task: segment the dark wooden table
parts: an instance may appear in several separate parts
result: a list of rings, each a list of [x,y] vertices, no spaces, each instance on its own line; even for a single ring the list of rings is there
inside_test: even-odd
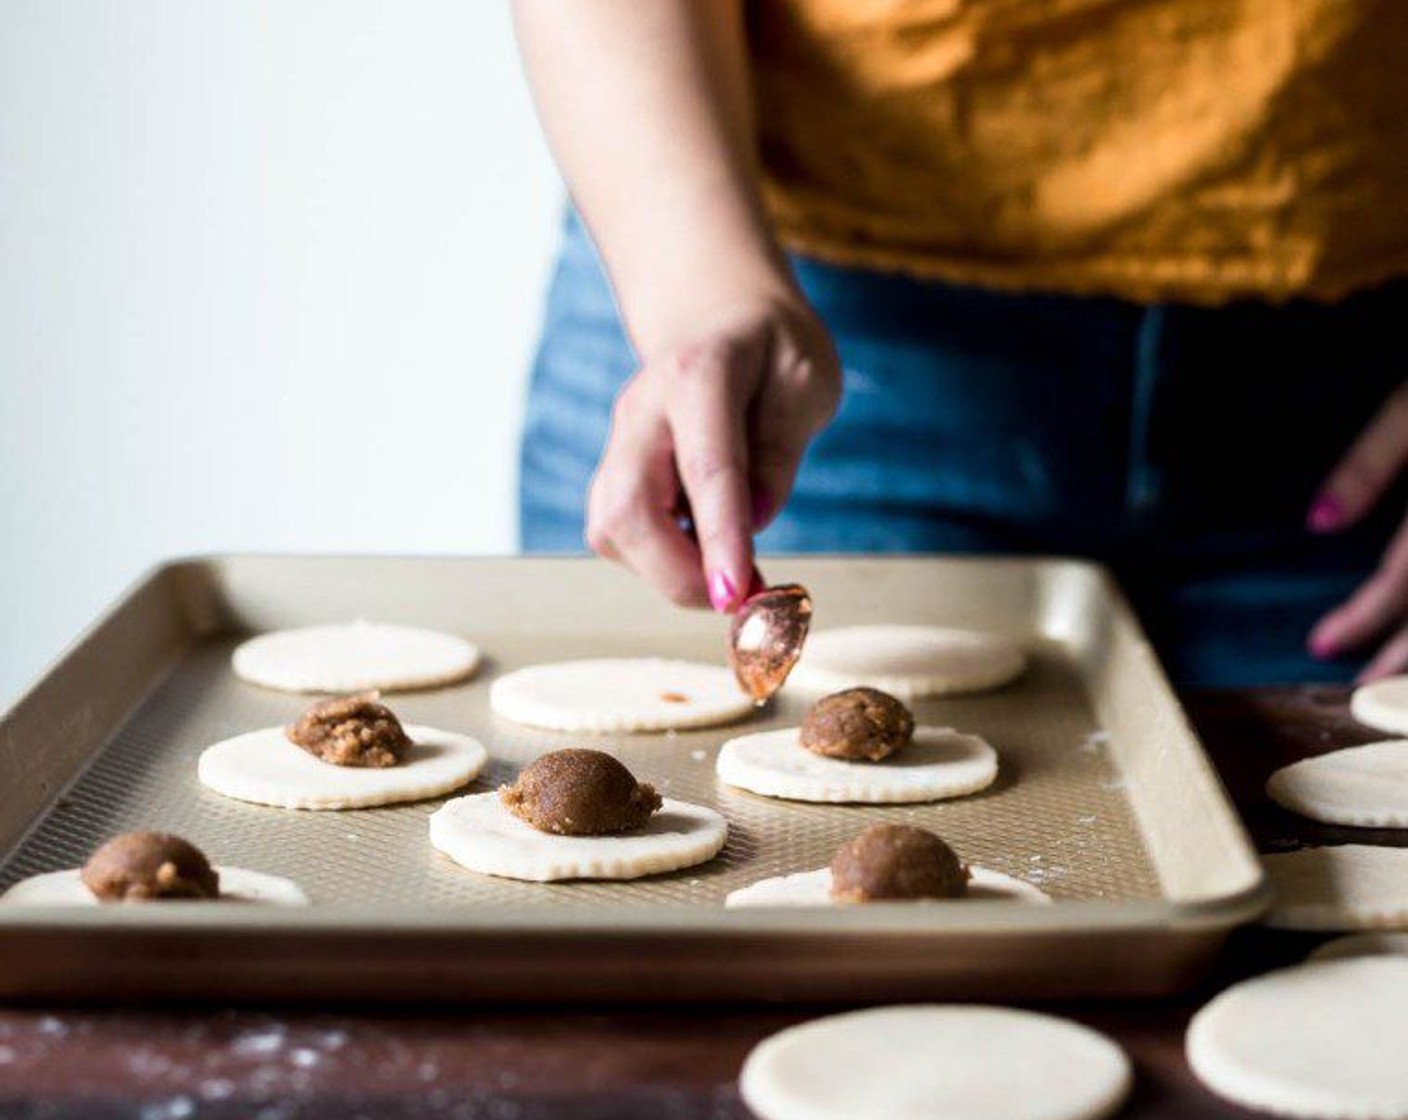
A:
[[[0,1117],[166,1120],[237,1117],[267,1120],[441,1117],[522,1120],[563,1117],[585,1120],[729,1120],[749,1117],[736,1092],[736,1076],[746,1052],[766,1035],[825,1010],[815,1008],[774,1010],[730,1007],[664,1011],[630,1009],[420,1010],[320,1013],[306,1010],[0,1009]],[[1185,700],[1259,844],[1265,850],[1286,849],[1307,841],[1408,843],[1404,833],[1328,829],[1276,809],[1261,793],[1266,774],[1289,760],[1377,738],[1349,720],[1343,689],[1303,688],[1192,694]],[[1247,929],[1235,936],[1212,983],[1182,999],[1157,1003],[1049,1005],[1044,1008],[1106,1030],[1128,1049],[1137,1067],[1137,1089],[1124,1117],[1186,1119],[1250,1115],[1211,1096],[1194,1081],[1182,1058],[1182,1037],[1189,1015],[1228,980],[1301,958],[1318,938]]]

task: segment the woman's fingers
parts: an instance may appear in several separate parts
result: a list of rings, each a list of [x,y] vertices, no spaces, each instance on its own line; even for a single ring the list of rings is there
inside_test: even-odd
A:
[[[1307,526],[1315,532],[1334,532],[1352,525],[1366,514],[1384,493],[1408,460],[1408,384],[1393,393],[1330,474],[1316,498],[1307,516]]]
[[[601,555],[628,565],[677,602],[731,611],[764,584],[754,564],[752,533],[772,518],[788,495],[805,446],[833,414],[840,395],[840,367],[826,331],[805,306],[787,308],[770,299],[742,316],[736,314],[704,339],[651,358],[618,395],[607,446],[588,498],[588,544]]]
[[[1309,649],[1316,657],[1329,658],[1362,645],[1402,622],[1408,611],[1408,519],[1396,533],[1375,573],[1357,589],[1349,599],[1323,617],[1312,630],[1309,640]]]
[[[1383,645],[1375,656],[1356,678],[1356,683],[1362,684],[1388,676],[1403,672],[1408,666],[1408,626],[1403,626]]]
[[[827,338],[803,350],[790,338],[775,340],[770,357],[771,371],[749,414],[750,469],[753,492],[753,524],[756,531],[766,525],[785,503],[791,491],[801,459],[810,441],[834,415],[842,391],[840,366]]]
[[[679,490],[669,430],[656,403],[648,399],[650,387],[637,376],[618,396],[606,451],[590,488],[587,513],[587,542],[602,557],[623,563],[674,602],[688,606],[703,606],[708,602],[698,548],[681,527],[675,515]]]
[[[709,600],[716,610],[730,611],[746,597],[752,580],[753,565],[751,496],[749,484],[749,452],[745,420],[751,388],[757,384],[764,346],[756,337],[747,341],[722,341],[690,347],[658,374],[668,380],[665,397],[679,478],[688,499],[702,560]]]

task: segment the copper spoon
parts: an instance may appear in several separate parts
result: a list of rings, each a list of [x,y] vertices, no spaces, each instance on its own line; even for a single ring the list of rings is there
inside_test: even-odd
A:
[[[795,583],[765,589],[746,598],[734,615],[730,631],[729,662],[742,688],[760,706],[779,690],[800,656],[809,628],[812,612],[812,602],[806,589]]]

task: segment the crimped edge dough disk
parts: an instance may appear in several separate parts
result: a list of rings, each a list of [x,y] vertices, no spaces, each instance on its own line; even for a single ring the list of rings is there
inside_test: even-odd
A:
[[[309,901],[307,895],[292,881],[276,875],[223,865],[215,867],[220,879],[221,902],[260,903],[284,905],[306,905]],[[0,897],[0,903],[24,905],[62,905],[97,906],[102,904],[81,881],[81,869],[76,868],[35,875],[16,883]]]
[[[1393,955],[1408,956],[1408,932],[1374,931],[1337,937],[1320,945],[1307,956],[1307,962],[1344,959],[1372,956]]]
[[[666,799],[644,828],[627,834],[602,836],[565,836],[539,831],[512,814],[502,803],[497,791],[456,798],[438,809],[428,820],[431,845],[468,870],[499,877],[539,882],[569,879],[632,879],[692,866],[709,860],[721,850],[727,837],[727,822],[718,812],[704,806]]]
[[[763,907],[806,907],[839,905],[830,896],[832,877],[829,867],[764,879],[729,893],[725,901],[726,908]],[[931,899],[917,901],[925,905],[998,900],[1048,904],[1053,901],[1044,891],[1022,880],[983,867],[969,866],[971,876],[965,896],[951,900]]]
[[[753,1048],[739,1076],[742,1099],[762,1120],[856,1120],[861,1117],[892,1118],[952,1117],[967,1120],[1097,1120],[1114,1112],[1127,1097],[1133,1077],[1128,1057],[1114,1041],[1085,1026],[1045,1014],[993,1006],[922,1005],[878,1008],[824,1017],[784,1030]]]
[[[882,804],[936,801],[975,793],[991,785],[998,773],[998,754],[981,738],[951,729],[917,726],[912,742],[896,754],[880,762],[854,762],[820,756],[800,746],[798,728],[755,733],[727,741],[717,755],[716,771],[721,782],[764,796],[809,802]]]
[[[1381,679],[1359,687],[1352,693],[1350,703],[1351,715],[1359,722],[1375,729],[1401,735],[1408,735],[1408,674]]]
[[[340,766],[322,761],[289,741],[282,728],[266,728],[224,740],[203,750],[197,768],[200,782],[215,792],[234,799],[278,808],[308,810],[346,810],[428,799],[456,790],[475,779],[489,759],[483,744],[468,736],[417,725],[405,725],[404,730],[414,743],[405,764],[381,769]]]
[[[1359,827],[1408,827],[1408,740],[1391,740],[1338,750],[1309,758],[1273,772],[1266,785],[1268,796],[1284,807],[1316,821]]]
[[[1261,857],[1277,899],[1264,923],[1277,928],[1322,931],[1386,928],[1408,929],[1408,849],[1351,844],[1338,846],[1313,847]]]
[[[345,693],[373,690],[389,691],[433,687],[469,678],[481,662],[478,647],[455,635],[427,629],[363,621],[271,631],[242,642],[232,653],[232,667],[237,676],[248,682],[281,691]]]
[[[713,726],[737,721],[755,710],[755,702],[741,691],[733,674],[723,667],[686,661],[655,658],[598,658],[539,664],[509,673],[493,682],[490,703],[496,714],[524,725],[567,732],[648,732]]]
[[[1285,1116],[1341,1120],[1404,1120],[1408,1113],[1408,961],[1394,956],[1326,961],[1299,965],[1247,980],[1222,992],[1194,1016],[1186,1036],[1186,1055],[1195,1074],[1214,1092],[1244,1106]]]
[[[978,692],[1001,687],[1024,672],[1028,656],[1020,645],[1006,638],[983,632],[946,627],[897,625],[868,625],[813,631],[789,680],[801,690],[826,693],[863,686],[879,689],[904,700],[949,694]]]

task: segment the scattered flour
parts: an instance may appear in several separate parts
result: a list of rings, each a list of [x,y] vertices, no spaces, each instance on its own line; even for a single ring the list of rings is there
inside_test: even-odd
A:
[[[143,1106],[139,1114],[140,1120],[184,1120],[195,1113],[196,1103],[191,1097],[182,1095]]]

